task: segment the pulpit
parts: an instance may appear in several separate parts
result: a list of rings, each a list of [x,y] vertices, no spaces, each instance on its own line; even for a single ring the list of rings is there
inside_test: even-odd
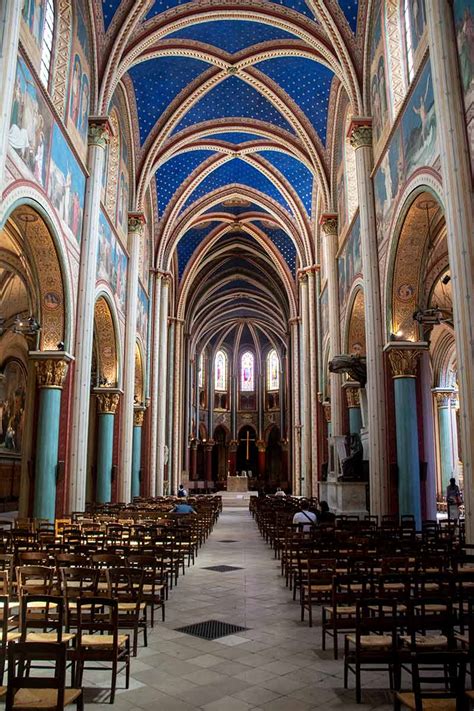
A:
[[[240,476],[237,475],[233,476],[227,476],[227,491],[237,493],[244,493],[248,492],[248,478],[245,476]]]

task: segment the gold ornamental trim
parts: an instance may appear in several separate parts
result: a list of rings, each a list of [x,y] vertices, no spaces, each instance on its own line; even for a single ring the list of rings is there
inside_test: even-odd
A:
[[[98,414],[115,414],[119,403],[120,394],[116,392],[107,392],[97,393],[96,391],[97,408]]]
[[[423,351],[420,349],[413,348],[415,349],[394,349],[389,352],[389,359],[392,371],[393,378],[415,378],[417,374],[418,361]]]
[[[142,234],[144,227],[146,223],[146,218],[144,213],[140,212],[128,212],[128,232],[133,234],[137,233],[140,235]]]
[[[326,213],[321,215],[320,222],[321,227],[324,233],[328,235],[335,236],[338,234],[338,218],[337,214],[330,213]]]
[[[89,117],[88,140],[88,145],[100,147],[106,149],[112,134],[112,128],[108,117]]]
[[[144,423],[144,419],[145,411],[143,408],[136,408],[134,411],[134,427],[142,427]]]
[[[38,388],[51,388],[62,389],[67,372],[68,366],[67,360],[48,358],[43,360],[39,360],[35,361]]]
[[[328,400],[322,403],[322,404],[324,415],[326,422],[329,423],[331,422],[331,404]]]
[[[435,389],[432,391],[435,398],[438,409],[448,408],[448,407],[457,405],[457,398],[458,394],[456,390],[446,389]]]
[[[356,150],[362,147],[371,147],[373,143],[372,122],[371,118],[363,118],[361,119],[353,119],[349,127],[348,136],[352,147]]]
[[[347,387],[345,390],[348,408],[350,409],[355,408],[360,408],[360,388],[356,387]]]

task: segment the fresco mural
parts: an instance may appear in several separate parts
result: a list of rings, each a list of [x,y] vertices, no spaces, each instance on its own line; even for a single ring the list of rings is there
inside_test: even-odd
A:
[[[329,333],[329,313],[328,290],[326,286],[320,296],[321,322],[322,336],[325,337],[325,335]]]
[[[339,234],[341,234],[343,228],[346,223],[347,219],[347,210],[345,196],[345,182],[344,167],[345,166],[341,165],[337,181],[337,197],[338,219],[338,226]]]
[[[426,17],[425,0],[411,0],[406,3],[407,21],[407,27],[410,34],[413,51],[415,55],[421,43],[426,27]]]
[[[382,10],[380,1],[376,3],[374,14],[374,22],[372,31],[371,54],[371,65],[370,80],[371,102],[373,122],[373,136],[374,146],[378,143],[389,117],[388,102],[388,84],[386,75],[385,56],[385,42],[382,18]]]
[[[99,222],[99,238],[97,268],[97,281],[102,280],[108,283],[114,295],[117,309],[125,314],[126,294],[127,258],[120,244],[113,233],[112,229],[104,213],[101,210]]]
[[[149,305],[148,298],[143,288],[140,285],[138,293],[137,316],[137,331],[141,338],[145,349],[147,348],[148,336],[148,313]]]
[[[24,412],[26,393],[26,372],[17,361],[9,361],[0,371],[0,454],[21,454],[24,423]]]
[[[459,68],[465,106],[467,128],[471,158],[472,173],[474,178],[474,8],[472,0],[454,0],[453,5],[454,18],[458,49],[459,59]]]
[[[428,61],[410,98],[374,178],[377,228],[379,243],[388,235],[394,208],[407,180],[415,170],[422,166],[432,166],[438,154],[437,139],[437,127],[430,65]]]
[[[24,0],[22,10],[20,36],[24,46],[35,68],[39,72],[41,64],[41,49],[45,28],[46,13],[44,0]]]
[[[82,0],[74,4],[74,29],[71,56],[70,71],[68,120],[68,128],[75,144],[80,153],[85,155],[87,148],[87,137],[90,95],[90,46],[85,11]]]
[[[360,236],[360,219],[359,214],[357,214],[342,251],[338,259],[339,293],[339,301],[341,309],[345,305],[350,290],[355,279],[362,271],[361,247]]]
[[[85,176],[76,159],[57,124],[54,124],[51,154],[50,171],[48,185],[48,194],[59,215],[79,243],[81,239],[85,184]]]
[[[33,178],[41,185],[45,187],[46,179],[46,169],[50,149],[53,121],[51,113],[39,90],[31,73],[23,59],[19,57],[17,66],[9,133],[9,144],[20,157],[32,174]]]
[[[144,228],[142,238],[140,243],[139,264],[139,274],[143,287],[148,294],[149,286],[150,253],[150,242],[153,225],[152,211],[150,198],[148,196],[145,202],[145,211],[146,224]]]

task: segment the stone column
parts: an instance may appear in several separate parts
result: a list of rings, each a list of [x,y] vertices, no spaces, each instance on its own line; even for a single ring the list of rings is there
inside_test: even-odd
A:
[[[433,392],[437,409],[439,441],[439,456],[441,480],[441,493],[444,496],[451,477],[456,477],[456,463],[454,459],[454,453],[455,449],[453,435],[453,424],[452,409],[456,399],[456,391],[453,389],[441,389],[435,388]]]
[[[158,395],[159,391],[160,365],[160,336],[162,331],[161,322],[161,290],[163,273],[155,269],[154,273],[153,318],[153,334],[151,360],[151,389],[150,393],[151,405],[150,442],[149,465],[150,469],[149,478],[150,496],[155,496],[158,490],[157,483],[158,425],[160,403]]]
[[[327,426],[328,438],[332,437],[332,409],[330,401],[324,401],[322,404],[324,415]]]
[[[213,434],[213,424],[214,402],[214,396],[215,392],[214,387],[215,383],[214,372],[214,365],[215,355],[212,351],[212,357],[209,357],[208,362],[208,377],[207,382],[208,400],[207,404],[208,408],[208,420],[207,425],[208,435],[208,439],[212,438]]]
[[[94,391],[97,402],[98,421],[97,426],[97,472],[96,499],[97,503],[110,503],[112,495],[112,474],[115,413],[119,402],[120,393],[117,389],[103,388],[96,388]]]
[[[70,457],[69,463],[70,473],[70,494],[69,505],[71,511],[84,511],[85,504],[87,473],[87,449],[89,421],[90,388],[94,318],[95,294],[99,232],[100,201],[105,155],[110,133],[110,127],[107,117],[89,118],[89,152],[88,159],[89,175],[86,188],[78,289],[77,293],[76,308],[75,363],[73,387],[71,420]]]
[[[282,440],[286,437],[285,414],[286,405],[285,390],[285,382],[284,377],[288,367],[283,368],[282,364],[283,362],[283,356],[281,353],[280,358],[279,383],[279,396],[280,418],[280,437]]]
[[[300,371],[301,377],[300,386],[301,408],[302,437],[301,448],[302,457],[301,472],[302,487],[301,494],[307,496],[311,496],[311,485],[312,481],[311,462],[311,412],[309,386],[310,378],[309,335],[308,281],[307,273],[299,273],[300,291],[301,336],[300,349]]]
[[[310,375],[309,386],[308,399],[306,407],[310,406],[311,410],[310,419],[311,472],[311,491],[313,496],[317,496],[318,486],[318,414],[316,394],[318,390],[317,363],[318,359],[317,347],[316,304],[315,272],[319,269],[316,265],[308,269],[308,308],[309,330],[309,371]]]
[[[353,119],[350,129],[350,141],[355,151],[361,234],[361,250],[364,284],[367,363],[367,382],[369,449],[370,493],[370,512],[380,517],[389,512],[388,459],[387,415],[383,348],[384,344],[378,254],[373,185],[371,174],[373,160],[371,119]]]
[[[238,395],[237,378],[233,373],[231,376],[231,433],[232,439],[237,440],[237,405]]]
[[[349,381],[342,386],[345,391],[349,413],[349,430],[351,434],[359,434],[362,427],[362,420],[360,400],[360,384]]]
[[[257,448],[258,452],[258,475],[260,479],[265,479],[266,461],[266,445],[264,439],[259,439],[256,443]]]
[[[196,405],[195,410],[195,432],[194,434],[196,439],[199,440],[200,438],[200,397],[199,374],[199,368],[200,356],[196,351],[196,361],[195,386],[195,401]]]
[[[420,471],[419,435],[418,426],[416,385],[416,377],[418,361],[422,353],[428,347],[426,343],[406,343],[394,342],[386,346],[394,379],[398,480],[399,515],[411,514],[415,516],[417,530],[421,530],[421,494]]]
[[[159,328],[160,330],[158,338],[159,345],[158,366],[157,401],[157,429],[156,452],[156,490],[151,492],[153,495],[162,496],[164,491],[164,475],[165,459],[167,403],[167,380],[168,352],[168,319],[169,297],[170,279],[169,275],[161,274],[160,314],[159,319]]]
[[[135,356],[136,344],[139,267],[140,242],[146,221],[144,213],[128,213],[128,241],[129,259],[127,275],[127,305],[126,312],[123,377],[123,401],[121,411],[120,460],[119,499],[125,502],[130,502],[132,482],[132,451],[134,436]]]
[[[338,234],[338,214],[326,213],[321,216],[320,222],[324,238],[324,245],[327,280],[329,323],[329,360],[342,353],[341,344],[341,324],[339,302],[339,288],[337,268]],[[340,374],[330,372],[329,376],[330,396],[332,408],[332,430],[334,435],[343,435],[342,418],[342,378]]]
[[[258,387],[257,386],[258,408],[258,438],[263,440],[264,434],[264,412],[265,390],[265,382],[263,373],[260,372],[257,377]]]
[[[10,120],[15,82],[22,8],[24,4],[22,0],[0,0],[0,75],[2,79],[0,83],[0,195],[4,185],[4,172],[9,143],[9,136]]]
[[[183,330],[184,322],[180,319],[175,318],[175,346],[174,361],[175,365],[174,370],[174,408],[173,421],[174,443],[172,461],[172,492],[176,495],[181,478],[183,449],[183,391],[182,387],[183,383]]]
[[[301,431],[300,408],[300,372],[299,349],[298,336],[299,322],[299,318],[294,318],[289,321],[290,333],[291,368],[292,376],[291,384],[292,390],[291,406],[292,404],[291,421],[292,426],[291,435],[292,461],[292,488],[295,495],[301,495]]]
[[[30,355],[35,360],[37,375],[37,382],[39,390],[39,403],[37,421],[34,498],[33,514],[34,518],[45,519],[51,522],[55,520],[56,498],[56,478],[57,470],[62,388],[70,359],[65,353],[35,352]]]
[[[190,480],[194,481],[197,480],[197,458],[198,440],[194,438],[190,444]]]
[[[212,472],[212,455],[214,444],[214,439],[209,439],[205,444],[206,471],[207,486],[212,489],[212,479],[213,481]]]
[[[451,4],[445,0],[430,0],[426,5],[427,23],[429,35],[430,57],[436,113],[438,118],[438,141],[443,181],[444,200],[449,258],[452,276],[452,287],[460,408],[460,434],[464,475],[464,495],[466,518],[466,538],[468,543],[474,543],[474,439],[472,432],[474,417],[474,231],[472,178],[466,134],[465,115],[459,77],[458,56]]]
[[[229,444],[229,476],[235,476],[236,472],[237,454],[238,442],[236,439],[232,439]]]
[[[133,431],[132,454],[132,466],[131,489],[131,498],[140,496],[141,453],[142,437],[142,430],[144,419],[145,407],[135,407],[134,412]]]

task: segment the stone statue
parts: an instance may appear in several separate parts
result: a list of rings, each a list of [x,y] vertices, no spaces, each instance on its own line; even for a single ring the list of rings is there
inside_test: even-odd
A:
[[[329,371],[332,373],[347,373],[353,381],[359,382],[361,387],[364,388],[367,380],[367,375],[366,358],[362,356],[356,355],[343,354],[334,357],[329,363]]]

